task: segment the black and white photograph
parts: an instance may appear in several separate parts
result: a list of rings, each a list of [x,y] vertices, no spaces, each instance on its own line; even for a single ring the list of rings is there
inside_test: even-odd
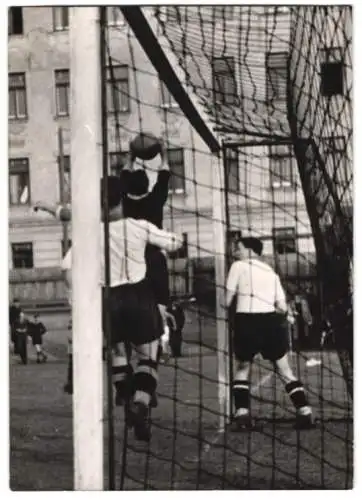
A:
[[[3,261],[8,257],[5,303],[8,313],[8,341],[4,335],[8,436],[7,488],[14,492],[117,491],[204,491],[353,490],[356,486],[354,423],[354,296],[353,65],[352,36],[357,31],[353,5],[161,4],[8,6],[7,69],[7,132],[8,180],[4,179],[4,212],[7,216]]]

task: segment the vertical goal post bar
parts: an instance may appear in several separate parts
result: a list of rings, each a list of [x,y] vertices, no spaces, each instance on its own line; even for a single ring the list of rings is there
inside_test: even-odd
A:
[[[71,154],[72,162],[71,181],[72,205],[72,295],[73,355],[74,390],[73,401],[74,474],[74,489],[80,491],[100,491],[104,490],[103,465],[103,371],[102,354],[103,338],[101,312],[100,222],[101,218],[100,201],[100,184],[102,157],[101,112],[101,63],[99,55],[100,40],[99,7],[70,7],[70,70],[72,94],[71,99]]]

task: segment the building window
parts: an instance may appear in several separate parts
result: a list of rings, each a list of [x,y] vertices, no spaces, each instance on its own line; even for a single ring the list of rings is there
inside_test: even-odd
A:
[[[229,191],[239,191],[240,186],[239,169],[239,158],[238,149],[226,148],[225,153],[225,160],[226,164],[225,167],[227,176],[228,188]]]
[[[321,94],[327,97],[331,97],[335,95],[343,95],[344,85],[344,62],[341,48],[331,48],[320,51],[321,65]]]
[[[279,255],[283,255],[287,254],[296,253],[297,249],[296,238],[296,232],[294,228],[273,228],[273,238],[274,252]]]
[[[167,108],[177,108],[178,104],[174,99],[164,82],[160,81],[161,95],[161,103],[162,107]]]
[[[23,242],[21,243],[14,243],[10,246],[12,246],[12,256],[13,268],[16,269],[29,268],[33,268],[33,244],[30,242]]]
[[[30,203],[30,183],[29,166],[29,162],[27,158],[19,158],[15,159],[9,159],[9,199],[10,205],[26,205]]]
[[[61,181],[60,159],[59,155],[57,160],[59,171],[59,182],[60,194],[59,192],[61,202],[69,202],[71,198],[71,163],[69,155],[63,155],[63,159],[64,177]],[[63,186],[61,186],[61,182],[63,182]],[[63,201],[62,199],[63,196]]]
[[[23,34],[23,11],[22,7],[10,7],[8,10],[8,34],[11,35],[19,35]]]
[[[291,145],[274,145],[270,147],[269,151],[270,167],[270,176],[271,186],[274,188],[291,187],[293,183],[294,178],[293,174],[294,162]]]
[[[112,175],[119,176],[121,172],[127,161],[128,156],[128,152],[113,152],[109,154],[109,164],[110,174]]]
[[[183,240],[182,247],[180,247],[177,251],[171,252],[168,254],[171,259],[187,259],[188,257],[188,237],[187,233],[182,233]]]
[[[25,73],[10,73],[9,76],[8,90],[9,94],[9,119],[23,119],[27,117],[26,85],[26,80]]]
[[[285,100],[287,96],[288,61],[288,52],[271,52],[266,55],[266,93],[268,101]]]
[[[69,8],[67,7],[54,7],[52,8],[53,12],[53,25],[54,31],[63,31],[68,29],[69,27]]]
[[[108,112],[112,113],[116,112],[127,113],[130,111],[129,80],[129,69],[127,65],[121,65],[117,66],[112,66],[107,68],[107,106]]]
[[[185,178],[184,155],[184,151],[181,147],[176,149],[167,149],[167,156],[168,162],[170,169],[171,175],[169,188],[170,192],[177,194],[181,194],[185,192]]]
[[[125,25],[125,20],[122,13],[121,9],[117,6],[118,7],[107,7],[107,22],[108,26],[121,26]]]
[[[69,116],[69,103],[70,81],[69,69],[65,69],[61,70],[55,70],[55,78],[56,100],[56,112],[57,116]]]
[[[213,58],[212,65],[214,98],[216,103],[225,104],[236,104],[238,100],[237,95],[237,88],[235,74],[234,57],[223,57],[221,58]]]

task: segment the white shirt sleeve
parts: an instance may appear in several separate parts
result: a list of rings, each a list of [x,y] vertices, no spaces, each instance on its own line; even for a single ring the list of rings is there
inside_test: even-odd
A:
[[[145,227],[147,231],[147,243],[157,246],[165,251],[172,252],[177,250],[181,247],[183,243],[183,239],[179,236],[173,233],[162,230],[158,228],[154,225],[150,223],[145,221]]]
[[[276,274],[276,301],[276,307],[283,312],[287,312],[287,308],[286,297],[285,292],[282,286],[279,276]]]
[[[72,266],[71,267],[72,259],[72,251],[70,248],[62,260],[62,262],[61,266],[62,270],[70,270]]]
[[[241,269],[240,261],[235,261],[232,265],[229,271],[227,279],[226,288],[226,304],[228,308],[230,306],[234,296],[237,293],[239,284]]]

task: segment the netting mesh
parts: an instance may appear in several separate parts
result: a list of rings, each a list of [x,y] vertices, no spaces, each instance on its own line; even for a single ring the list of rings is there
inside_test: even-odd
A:
[[[143,130],[164,138],[171,170],[170,193],[163,226],[185,234],[185,248],[168,260],[172,296],[195,295],[197,303],[187,307],[181,358],[172,359],[159,367],[159,407],[152,412],[153,437],[149,445],[139,445],[123,424],[123,416],[116,419],[118,480],[121,489],[242,489],[351,488],[352,481],[352,229],[352,80],[351,9],[347,7],[166,7],[144,9],[156,28],[161,48],[167,48],[183,71],[185,84],[209,119],[222,142],[222,154],[215,159],[174,100],[175,89],[164,85],[162,67],[155,69],[140,44],[137,29],[132,30],[121,16],[107,28],[107,96],[110,163],[113,173],[121,170],[130,139]],[[297,433],[291,424],[295,411],[271,365],[257,357],[251,379],[252,412],[262,425],[258,431],[235,435],[220,424],[220,358],[233,370],[232,357],[218,351],[215,287],[226,287],[215,280],[212,200],[213,196],[212,167],[223,173],[226,211],[224,230],[226,235],[225,262],[230,266],[234,237],[240,234],[260,237],[264,243],[265,258],[281,276],[290,304],[300,312],[290,334],[290,349],[293,368],[306,387],[318,424],[316,429]],[[151,161],[148,167],[152,183],[156,175]],[[126,19],[134,8],[124,8]]]

